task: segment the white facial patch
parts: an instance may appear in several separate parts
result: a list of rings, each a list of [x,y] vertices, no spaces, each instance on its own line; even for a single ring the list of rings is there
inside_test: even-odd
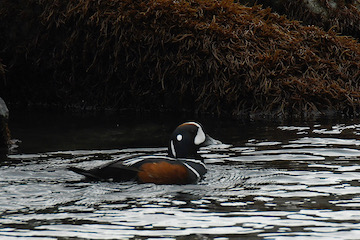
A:
[[[200,145],[201,143],[205,142],[206,137],[205,134],[200,125],[196,124],[198,126],[198,130],[194,140],[194,142],[196,145]]]
[[[176,138],[177,138],[178,141],[181,141],[183,138],[184,137],[180,134],[178,134]]]

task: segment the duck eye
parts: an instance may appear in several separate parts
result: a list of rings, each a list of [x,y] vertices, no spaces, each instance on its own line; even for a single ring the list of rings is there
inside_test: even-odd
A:
[[[178,134],[176,137],[178,141],[181,141],[183,137],[181,134]]]

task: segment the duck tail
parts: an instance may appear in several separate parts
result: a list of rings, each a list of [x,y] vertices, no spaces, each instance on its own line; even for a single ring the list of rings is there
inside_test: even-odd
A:
[[[78,174],[85,176],[87,179],[95,181],[104,180],[98,176],[93,174],[91,171],[92,170],[87,170],[75,167],[69,167],[68,170],[72,171]]]

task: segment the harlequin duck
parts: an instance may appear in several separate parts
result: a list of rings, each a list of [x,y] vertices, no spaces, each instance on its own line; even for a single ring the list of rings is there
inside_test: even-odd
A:
[[[88,180],[103,181],[126,181],[135,180],[140,183],[171,184],[189,184],[198,182],[207,171],[205,166],[198,153],[199,147],[221,143],[206,134],[200,124],[196,122],[187,122],[178,126],[171,135],[168,148],[168,156],[146,156],[140,155],[127,157],[116,160],[102,166],[89,170],[85,170],[74,167],[70,167],[69,169],[79,174],[86,176]]]

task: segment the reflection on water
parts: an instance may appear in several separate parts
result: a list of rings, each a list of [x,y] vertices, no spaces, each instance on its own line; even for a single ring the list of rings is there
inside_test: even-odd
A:
[[[204,124],[211,135],[233,145],[202,149],[202,154],[208,167],[208,172],[204,180],[197,184],[182,186],[104,182],[83,182],[81,176],[67,170],[69,166],[91,168],[125,155],[142,153],[163,155],[166,151],[165,131],[170,132],[178,122],[173,120],[168,123],[142,123],[140,128],[137,123],[108,125],[99,129],[98,122],[85,126],[68,128],[62,136],[59,131],[51,132],[48,125],[43,127],[46,131],[45,136],[32,139],[33,152],[25,145],[34,135],[34,131],[42,133],[40,126],[34,129],[26,128],[13,129],[13,136],[22,140],[19,149],[9,154],[7,159],[0,167],[0,239],[9,239],[18,237],[42,239],[73,238],[101,239],[148,238],[162,238],[195,239],[225,237],[235,239],[241,238],[264,239],[360,239],[360,142],[357,138],[360,132],[360,125],[354,123],[336,124],[311,123],[307,124],[247,124],[210,121]],[[50,143],[42,142],[43,138],[53,139]],[[57,137],[59,148],[54,144]],[[82,133],[87,139],[82,140]],[[141,138],[136,145],[136,138]],[[41,151],[43,143],[45,151]]]

